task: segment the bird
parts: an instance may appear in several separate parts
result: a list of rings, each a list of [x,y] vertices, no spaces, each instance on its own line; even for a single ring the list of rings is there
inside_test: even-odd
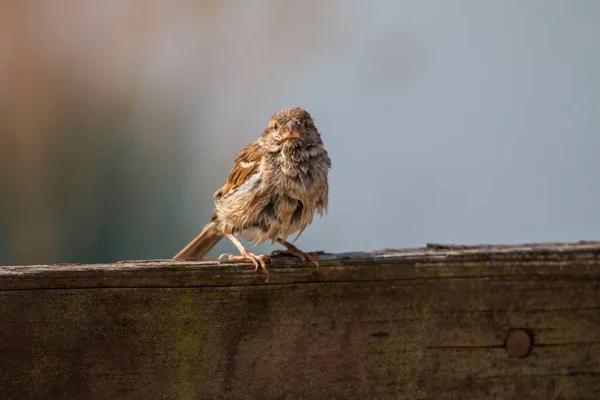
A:
[[[173,257],[174,260],[201,260],[222,238],[227,237],[239,251],[239,255],[225,253],[218,257],[218,261],[251,261],[257,272],[260,266],[268,282],[268,269],[266,264],[271,262],[270,256],[252,253],[243,246],[237,237],[242,237],[258,245],[270,239],[284,246],[287,250],[272,252],[273,257],[275,253],[295,256],[304,261],[318,265],[318,259],[315,253],[305,253],[287,240],[290,235],[296,234],[295,241],[312,222],[315,214],[322,216],[327,213],[329,192],[328,175],[331,165],[331,160],[325,148],[319,132],[309,112],[295,106],[281,109],[273,114],[261,136],[242,149],[236,156],[224,185],[213,194],[215,207],[210,221],[195,238]]]

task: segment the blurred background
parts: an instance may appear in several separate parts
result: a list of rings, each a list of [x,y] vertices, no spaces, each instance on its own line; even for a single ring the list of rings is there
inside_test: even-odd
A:
[[[0,1],[0,264],[110,261],[124,259],[169,258],[197,234],[211,217],[213,193],[223,182],[238,151],[261,133],[273,111],[295,104],[311,111],[332,159],[329,214],[311,225],[295,243],[305,250],[342,251],[420,245],[430,242],[467,244],[600,239],[600,156],[600,54],[598,50],[600,2],[593,0],[472,0],[302,1],[102,0]],[[224,240],[209,256],[235,249]]]

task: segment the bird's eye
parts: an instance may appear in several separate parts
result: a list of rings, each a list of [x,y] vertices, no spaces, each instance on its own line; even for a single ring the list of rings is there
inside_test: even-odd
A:
[[[273,129],[277,130],[279,127],[278,123],[276,121],[273,125]]]

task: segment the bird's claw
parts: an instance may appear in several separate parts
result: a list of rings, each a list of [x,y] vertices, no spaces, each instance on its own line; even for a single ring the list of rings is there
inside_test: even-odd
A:
[[[300,258],[302,261],[314,263],[317,266],[319,266],[318,261],[318,254],[315,252],[306,253],[298,249],[289,249],[287,250],[274,250],[271,254],[272,257],[292,256]]]
[[[218,259],[220,261],[226,260],[231,261],[242,261],[247,260],[252,262],[255,267],[255,272],[257,272],[260,266],[266,277],[265,281],[269,281],[268,280],[269,273],[266,264],[271,262],[271,258],[266,255],[259,255],[247,251],[238,255],[234,255],[227,253],[221,254]]]

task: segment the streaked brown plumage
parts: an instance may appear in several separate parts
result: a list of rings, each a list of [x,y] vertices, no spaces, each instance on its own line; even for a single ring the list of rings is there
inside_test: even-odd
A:
[[[199,260],[226,235],[240,251],[240,255],[223,254],[219,259],[227,257],[231,260],[251,260],[257,270],[260,265],[267,275],[266,261],[270,258],[265,255],[257,255],[246,250],[235,236],[240,235],[259,244],[269,240],[275,241],[285,246],[288,252],[306,261],[317,262],[315,256],[302,252],[286,240],[293,233],[300,234],[312,221],[315,212],[321,215],[326,212],[328,201],[328,173],[331,163],[320,136],[309,113],[297,106],[280,110],[273,115],[262,135],[239,152],[224,185],[214,194],[215,206],[211,221],[198,236],[175,256],[176,260]]]

